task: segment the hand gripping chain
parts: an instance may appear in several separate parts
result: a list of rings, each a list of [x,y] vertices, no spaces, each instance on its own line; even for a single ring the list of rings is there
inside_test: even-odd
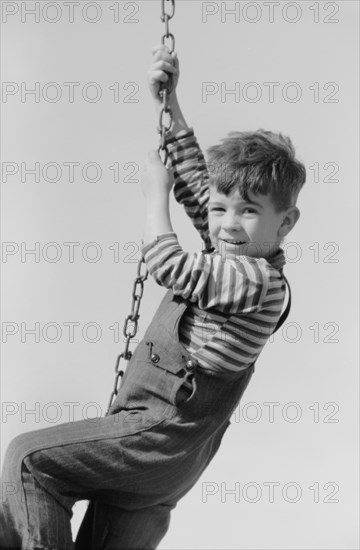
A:
[[[123,352],[119,354],[116,361],[114,386],[111,393],[107,410],[106,415],[108,415],[114,400],[118,393],[124,372],[120,367],[120,363],[122,358],[128,361],[132,358],[132,353],[129,349],[130,340],[135,337],[138,329],[138,324],[140,304],[144,288],[144,282],[148,276],[148,271],[145,267],[145,273],[141,275],[141,269],[144,262],[143,256],[138,263],[137,276],[134,282],[132,297],[132,306],[131,313],[126,317],[123,330],[123,333],[126,339],[125,348]],[[159,94],[162,96],[162,108],[160,112],[159,123],[157,130],[160,135],[160,145],[158,151],[164,151],[164,156],[162,162],[166,165],[168,158],[168,151],[166,145],[166,136],[172,125],[173,118],[171,110],[168,105],[168,96],[171,92],[172,88],[172,75],[169,74],[169,79],[167,83],[161,83]],[[162,45],[167,40],[171,40],[171,47],[169,46],[169,53],[173,52],[175,48],[175,38],[173,34],[169,32],[169,20],[175,15],[175,0],[161,0],[161,19],[165,24],[165,33],[162,37]],[[163,121],[164,114],[168,114],[169,120],[167,126]],[[170,12],[166,12],[165,5],[171,4]],[[132,329],[129,328],[131,323],[133,323]],[[138,286],[140,291],[137,293]]]

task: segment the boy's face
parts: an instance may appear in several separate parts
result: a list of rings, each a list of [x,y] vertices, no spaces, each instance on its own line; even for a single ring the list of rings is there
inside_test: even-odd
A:
[[[250,203],[242,198],[237,188],[228,196],[218,192],[214,186],[210,185],[210,195],[208,209],[208,219],[211,242],[218,252],[225,257],[243,255],[255,257],[269,257],[278,249],[281,239],[288,232],[281,228],[286,212],[276,213],[269,195],[254,194],[249,192]]]

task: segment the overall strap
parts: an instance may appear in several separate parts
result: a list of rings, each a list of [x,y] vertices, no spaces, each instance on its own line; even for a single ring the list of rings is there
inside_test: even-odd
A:
[[[281,315],[274,330],[272,334],[273,334],[282,326],[289,314],[291,306],[291,291],[289,283],[285,276],[286,275],[282,275],[284,279],[288,289],[288,300],[287,305],[285,309]]]

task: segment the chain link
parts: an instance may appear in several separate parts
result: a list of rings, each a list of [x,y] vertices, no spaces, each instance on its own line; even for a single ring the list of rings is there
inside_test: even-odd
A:
[[[144,290],[144,283],[148,276],[148,271],[145,266],[145,273],[141,275],[142,264],[145,263],[143,257],[138,261],[137,275],[133,287],[131,312],[126,318],[124,324],[123,333],[126,339],[124,351],[118,355],[115,367],[115,374],[114,386],[110,397],[106,415],[108,415],[112,405],[118,393],[124,372],[121,368],[121,359],[130,360],[133,353],[129,350],[130,340],[135,337],[138,329],[139,309]],[[168,73],[169,77],[168,83],[161,83],[159,93],[162,98],[162,107],[159,118],[159,124],[157,129],[160,134],[160,140],[159,153],[164,151],[164,157],[162,160],[165,166],[168,158],[168,150],[166,146],[166,134],[170,129],[173,121],[172,112],[168,104],[168,96],[171,92],[172,88],[172,75]],[[175,0],[161,0],[161,19],[165,24],[165,33],[162,37],[162,45],[165,41],[170,39],[171,43],[170,54],[175,50],[175,37],[169,30],[169,20],[175,15]],[[166,13],[165,6],[171,4],[171,11]],[[168,122],[166,125],[163,120],[164,115],[168,115]],[[131,329],[131,323],[134,323]]]

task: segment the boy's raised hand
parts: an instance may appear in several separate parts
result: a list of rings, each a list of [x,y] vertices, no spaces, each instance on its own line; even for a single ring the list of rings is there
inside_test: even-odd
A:
[[[172,90],[169,98],[171,101],[171,95],[175,92],[178,82],[180,73],[179,68],[179,61],[176,52],[170,54],[167,46],[161,44],[152,48],[153,59],[147,74],[147,78],[151,94],[154,100],[161,103],[161,97],[159,96],[160,86],[162,82],[165,83],[170,79],[167,73],[172,73]]]

